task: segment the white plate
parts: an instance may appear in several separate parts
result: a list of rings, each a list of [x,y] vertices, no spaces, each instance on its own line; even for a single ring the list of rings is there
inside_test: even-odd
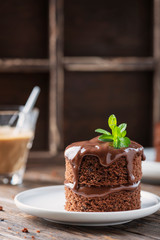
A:
[[[64,224],[76,225],[89,226],[103,226],[120,224],[124,223],[140,218],[147,216],[157,211],[160,207],[160,198],[152,193],[141,191],[141,200],[142,204],[141,209],[129,211],[115,212],[68,212],[64,210],[65,197],[64,192],[64,185],[59,186],[55,186],[45,187],[28,190],[18,194],[15,198],[15,203],[17,207],[26,213],[35,216],[47,219],[47,220],[56,222]]]
[[[146,161],[143,161],[142,164],[143,178],[141,179],[146,180],[160,181],[160,162],[155,162],[156,154],[155,149],[153,148],[146,148],[145,147],[144,152],[146,156]]]

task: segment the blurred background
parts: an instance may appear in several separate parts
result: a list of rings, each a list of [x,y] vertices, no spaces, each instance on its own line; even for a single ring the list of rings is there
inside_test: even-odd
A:
[[[93,131],[97,128],[107,128],[107,120],[109,115],[113,113],[117,116],[119,123],[126,122],[128,126],[128,136],[146,147],[152,146],[154,122],[159,121],[160,100],[159,87],[159,78],[160,66],[158,62],[160,55],[160,16],[156,16],[156,8],[154,8],[153,0],[124,0],[120,1],[110,0],[22,0],[6,0],[0,2],[0,105],[24,105],[32,89],[36,84],[42,89],[36,106],[41,110],[37,125],[35,140],[30,157],[34,159],[51,159],[56,153],[60,153],[70,142],[88,139],[97,136]]]

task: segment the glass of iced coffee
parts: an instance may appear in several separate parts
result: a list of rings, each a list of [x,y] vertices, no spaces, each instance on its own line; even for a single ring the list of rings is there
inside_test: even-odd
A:
[[[23,180],[23,176],[25,171],[28,154],[33,142],[35,129],[36,124],[39,113],[38,109],[34,109],[28,113],[24,114],[22,119],[21,112],[23,106],[19,107],[15,107],[0,107],[0,182],[6,184],[10,184],[14,185],[21,184]],[[21,115],[21,127],[17,127],[18,121]]]

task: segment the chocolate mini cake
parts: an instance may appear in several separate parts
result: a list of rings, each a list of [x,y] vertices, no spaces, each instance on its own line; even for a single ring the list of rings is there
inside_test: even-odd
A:
[[[114,148],[110,142],[106,142],[100,141],[97,137],[88,141],[78,142],[72,144],[67,147],[65,151],[66,170],[65,175],[65,194],[66,200],[65,209],[68,211],[91,212],[101,212],[122,211],[139,209],[141,205],[140,200],[140,181],[142,177],[141,164],[141,160],[145,159],[142,146],[135,142],[131,141],[128,147]]]

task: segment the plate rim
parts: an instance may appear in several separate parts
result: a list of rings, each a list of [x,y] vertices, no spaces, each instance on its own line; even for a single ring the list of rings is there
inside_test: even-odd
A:
[[[68,225],[75,226],[87,226],[91,227],[89,226],[93,227],[96,226],[100,227],[105,226],[112,226],[124,224],[131,222],[133,220],[125,220],[127,221],[123,221],[111,222],[110,223],[108,222],[104,223],[106,222],[97,222],[91,223],[87,222],[89,223],[84,222],[86,223],[78,222],[67,222]],[[64,225],[66,225],[66,222],[62,221],[55,220],[55,221],[50,219],[44,218],[46,220],[50,222],[56,223]]]

